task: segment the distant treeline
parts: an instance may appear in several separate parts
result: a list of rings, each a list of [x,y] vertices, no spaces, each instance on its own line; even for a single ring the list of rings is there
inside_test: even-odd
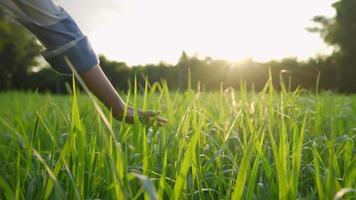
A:
[[[294,58],[285,59],[281,61],[273,61],[265,63],[261,63],[250,60],[238,63],[232,63],[227,61],[208,58],[200,59],[194,56],[189,56],[183,52],[179,62],[175,65],[170,65],[162,63],[156,64],[133,66],[128,66],[123,62],[110,61],[103,56],[100,56],[101,67],[115,87],[121,90],[127,90],[134,85],[136,80],[139,87],[143,88],[146,78],[151,83],[165,81],[171,90],[198,89],[205,91],[218,90],[222,84],[224,88],[231,87],[238,89],[243,85],[247,89],[252,89],[258,91],[263,88],[271,74],[274,86],[279,89],[281,79],[289,89],[293,90],[299,87],[311,90],[315,90],[318,84],[320,89],[347,92],[356,91],[356,86],[348,88],[339,88],[335,74],[338,69],[332,62],[331,58],[324,58],[312,59],[307,62],[299,62]],[[58,74],[49,68],[45,68],[37,72],[29,75],[29,80],[22,89],[38,89],[41,91],[48,91],[62,93],[66,91],[65,83],[71,81],[71,77]],[[319,74],[320,78],[318,82]]]

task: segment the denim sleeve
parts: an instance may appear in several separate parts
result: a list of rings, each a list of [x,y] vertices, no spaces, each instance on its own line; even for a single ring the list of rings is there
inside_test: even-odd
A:
[[[45,59],[58,73],[71,74],[71,70],[63,58],[67,57],[78,72],[81,73],[88,71],[93,67],[99,64],[99,60],[88,39],[81,31],[73,19],[63,8],[59,6],[52,0],[41,1],[35,0],[20,0],[16,1],[6,0],[0,0],[0,3],[4,5],[13,13],[20,23],[24,25],[28,29],[35,35],[45,48],[42,52],[42,55]]]

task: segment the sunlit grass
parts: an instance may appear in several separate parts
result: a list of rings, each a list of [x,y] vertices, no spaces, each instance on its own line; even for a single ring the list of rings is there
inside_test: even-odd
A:
[[[317,95],[300,90],[293,92],[276,92],[269,81],[264,91],[258,93],[246,91],[243,86],[239,92],[229,89],[216,92],[203,92],[189,90],[183,93],[170,91],[164,83],[151,85],[146,84],[141,91],[134,86],[129,94],[123,94],[127,102],[135,107],[159,109],[170,122],[167,126],[161,128],[138,123],[131,125],[117,122],[111,118],[109,112],[100,105],[95,108],[91,99],[73,87],[71,96],[63,96],[33,93],[6,92],[0,94],[0,199],[131,199],[310,199],[331,199],[342,195],[346,199],[354,199],[356,184],[356,135],[356,97],[337,95],[325,92]],[[98,109],[104,111],[103,117]]]

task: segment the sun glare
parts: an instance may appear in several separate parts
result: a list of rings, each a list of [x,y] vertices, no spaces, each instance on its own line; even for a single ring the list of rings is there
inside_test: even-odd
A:
[[[149,1],[137,0],[129,0],[117,1],[113,0],[103,1],[90,0],[92,4],[84,4],[87,9],[83,11],[76,7],[77,2],[61,0],[65,7],[70,10],[88,34],[97,50],[109,58],[128,62],[130,64],[136,64],[155,63],[161,61],[175,63],[184,49],[189,55],[195,54],[234,61],[248,58],[252,58],[259,61],[265,61],[273,59],[280,59],[286,57],[297,57],[301,59],[306,59],[317,54],[322,54],[330,51],[317,34],[308,33],[305,28],[312,25],[311,17],[322,14],[329,16],[334,15],[333,10],[330,6],[332,0],[297,1],[291,0],[275,0],[271,1],[253,0],[153,0]]]

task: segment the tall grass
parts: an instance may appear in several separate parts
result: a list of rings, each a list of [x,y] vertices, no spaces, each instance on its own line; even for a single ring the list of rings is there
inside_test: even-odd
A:
[[[189,90],[185,92],[169,91],[165,82],[149,85],[147,80],[142,90],[135,84],[129,93],[123,95],[127,103],[138,108],[152,108],[162,110],[162,115],[169,119],[170,123],[164,127],[149,126],[136,121],[132,126],[113,120],[108,111],[101,104],[91,97],[78,91],[73,80],[71,97],[47,94],[8,92],[0,93],[0,199],[331,199],[336,198],[355,199],[356,177],[355,135],[356,127],[356,96],[343,96],[325,92],[315,95],[302,90],[291,92],[284,88],[281,92],[276,92],[270,79],[264,90],[258,93],[246,91],[244,85],[238,92],[222,86],[219,92],[206,92]]]

